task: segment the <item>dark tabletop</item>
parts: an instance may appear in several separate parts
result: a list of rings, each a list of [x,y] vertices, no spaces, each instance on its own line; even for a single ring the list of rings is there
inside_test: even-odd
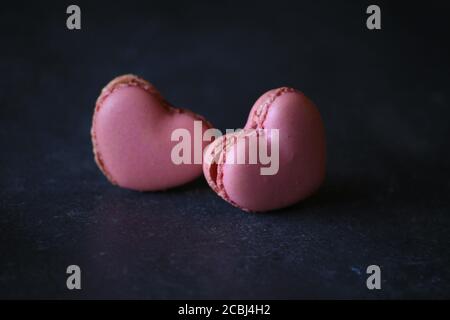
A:
[[[366,27],[368,1],[223,2],[214,5],[209,2],[132,1],[118,2],[76,1],[82,11],[82,30],[70,32],[66,27],[68,1],[1,5],[0,13],[0,298],[402,298],[450,298],[449,138],[450,74],[447,7],[443,3],[378,2],[382,11],[382,30],[370,31]],[[315,196],[290,208],[262,214],[249,214],[231,206],[216,195],[202,178],[191,184],[165,192],[145,193],[129,191],[110,185],[94,163],[90,135],[93,106],[101,88],[116,75],[132,72],[149,80],[176,106],[188,108],[205,116],[220,129],[243,127],[252,103],[266,90],[286,85],[300,89],[317,104],[325,122],[328,152],[326,182]],[[78,264],[82,271],[82,291],[66,289],[67,265]],[[382,290],[366,289],[366,267],[373,264],[380,266]]]

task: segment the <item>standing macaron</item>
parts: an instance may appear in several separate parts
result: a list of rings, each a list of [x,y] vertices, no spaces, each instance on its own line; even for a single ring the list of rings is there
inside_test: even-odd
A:
[[[190,111],[173,107],[167,102],[152,84],[134,75],[123,75],[112,80],[102,91],[96,102],[91,132],[94,153],[96,162],[101,170],[110,182],[124,188],[143,191],[163,190],[184,184],[201,175],[202,167],[199,163],[191,163],[175,164],[171,158],[171,152],[176,142],[171,141],[171,135],[174,130],[182,128],[187,130],[193,135],[195,121],[200,121],[202,133],[212,126],[204,118]],[[203,142],[202,147],[206,147],[207,143]]]
[[[313,103],[303,93],[291,88],[284,87],[268,91],[258,99],[251,110],[246,124],[243,131],[222,136],[209,145],[204,155],[214,161],[204,161],[203,170],[209,184],[221,197],[235,206],[247,211],[267,211],[289,206],[309,196],[316,191],[324,180],[325,172],[326,148],[324,126],[319,112]],[[248,159],[250,141],[253,136],[266,141],[268,149],[278,153],[278,168],[274,174],[262,174],[261,169],[265,166],[262,162],[240,164],[235,161],[227,161],[242,156]],[[274,141],[270,132],[273,128],[278,130],[277,148],[274,148]]]

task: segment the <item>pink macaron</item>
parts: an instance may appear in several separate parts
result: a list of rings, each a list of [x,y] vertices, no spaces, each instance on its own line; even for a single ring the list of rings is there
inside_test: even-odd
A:
[[[177,129],[183,128],[194,135],[194,121],[201,121],[201,129],[202,133],[212,126],[204,118],[188,110],[173,107],[167,102],[152,84],[134,75],[123,75],[112,80],[101,92],[96,103],[91,132],[94,153],[96,162],[101,170],[110,182],[124,188],[143,191],[163,190],[184,184],[198,177],[203,172],[201,163],[186,163],[178,164],[174,163],[171,157],[171,152],[176,144],[171,138],[171,134]],[[207,142],[202,142],[202,148],[206,147]]]
[[[277,209],[289,206],[311,195],[319,188],[325,176],[326,148],[324,126],[319,112],[314,103],[302,93],[292,88],[284,87],[268,91],[257,100],[250,112],[247,123],[242,131],[225,135],[210,144],[205,151],[205,155],[214,161],[204,161],[203,166],[204,175],[214,191],[231,204],[244,210],[257,212]],[[254,136],[267,140],[267,148],[275,151],[273,137],[270,133],[272,129],[278,129],[279,166],[276,173],[268,175],[261,174],[261,168],[265,167],[259,160],[255,163],[238,163],[227,159],[235,159],[240,155],[247,155],[243,158],[248,158],[249,150],[249,140]]]

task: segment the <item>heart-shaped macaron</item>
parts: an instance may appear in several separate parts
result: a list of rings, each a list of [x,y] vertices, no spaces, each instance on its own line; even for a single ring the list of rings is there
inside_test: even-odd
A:
[[[202,169],[201,161],[188,163],[176,164],[171,157],[172,150],[178,142],[172,140],[172,133],[177,129],[185,129],[194,137],[195,120],[201,122],[201,134],[211,126],[204,118],[190,111],[173,107],[166,101],[153,85],[144,80],[133,75],[123,75],[112,80],[102,91],[96,103],[91,133],[95,159],[100,169],[111,182],[125,188],[143,191],[163,190],[184,184],[201,175]],[[202,141],[200,148],[206,147],[207,143]],[[193,150],[195,141],[191,144]]]
[[[324,179],[326,154],[325,137],[323,123],[319,112],[313,103],[303,93],[291,88],[283,87],[266,92],[258,99],[251,110],[244,130],[222,136],[209,145],[205,150],[203,168],[204,174],[209,184],[223,199],[240,208],[247,211],[267,211],[289,206],[309,196],[316,191]],[[261,169],[268,166],[259,160],[253,163],[249,163],[249,140],[255,136],[262,140],[267,142],[267,148],[273,152],[277,151],[271,131],[278,131],[278,168],[274,174],[262,174]],[[239,155],[248,160],[243,164],[237,163],[236,159]]]

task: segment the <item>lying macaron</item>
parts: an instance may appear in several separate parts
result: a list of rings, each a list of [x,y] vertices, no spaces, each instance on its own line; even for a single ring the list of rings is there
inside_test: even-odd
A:
[[[193,134],[195,121],[201,121],[201,129],[202,133],[212,126],[204,118],[188,110],[173,107],[167,102],[152,84],[134,75],[123,75],[112,80],[102,91],[97,100],[94,113],[91,134],[95,159],[99,167],[110,182],[124,188],[143,191],[163,190],[184,184],[198,177],[203,172],[201,163],[188,163],[176,164],[172,161],[171,152],[177,142],[171,140],[171,134],[177,129],[184,128]],[[202,142],[202,148],[206,147],[207,142]]]
[[[326,151],[324,127],[319,112],[313,103],[302,93],[292,88],[282,87],[267,92],[258,99],[251,110],[244,130],[224,135],[209,145],[205,151],[203,167],[204,174],[211,188],[224,199],[233,205],[247,211],[266,211],[282,208],[293,204],[311,195],[319,188],[325,177],[325,169]],[[267,148],[273,152],[278,151],[278,167],[276,171],[263,174],[264,163],[259,158],[254,164],[247,162],[239,164],[235,159],[240,156],[248,161],[250,140],[255,137],[267,142]],[[278,132],[277,143],[277,149],[271,131]]]

